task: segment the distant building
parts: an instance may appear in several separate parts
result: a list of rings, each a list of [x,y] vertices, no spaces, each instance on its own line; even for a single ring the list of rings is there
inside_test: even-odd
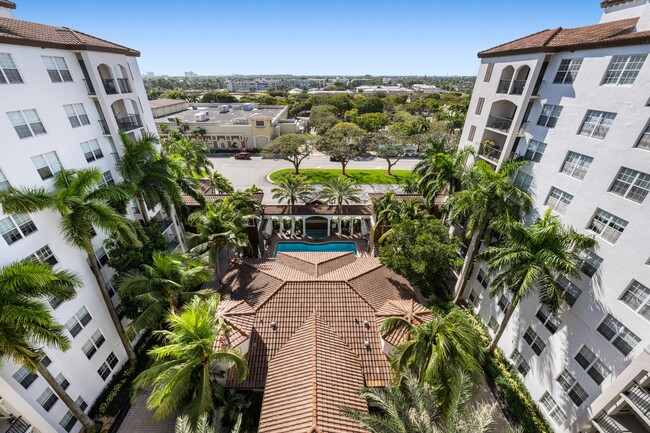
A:
[[[265,91],[273,89],[276,89],[279,82],[278,80],[243,80],[239,81],[227,81],[226,86],[228,91],[232,92],[240,90],[261,91]]]
[[[432,94],[434,93],[439,94],[441,93],[441,89],[434,85],[419,84],[415,84],[411,86],[416,92],[428,94]]]
[[[300,126],[297,120],[288,118],[288,106],[262,106],[253,103],[225,104],[194,104],[190,107],[187,102],[176,100],[163,100],[160,102],[152,101],[156,125],[164,138],[166,133],[160,127],[164,125],[170,130],[177,129],[177,120],[186,123],[190,126],[190,132],[198,128],[205,129],[203,139],[207,147],[211,149],[261,149],[275,137],[283,134],[300,132]]]
[[[356,92],[359,93],[369,94],[382,93],[395,95],[398,94],[407,94],[414,93],[414,90],[406,88],[399,86],[377,86],[364,85],[356,87]]]
[[[154,72],[146,72],[143,77],[144,78],[154,78],[155,76]]]

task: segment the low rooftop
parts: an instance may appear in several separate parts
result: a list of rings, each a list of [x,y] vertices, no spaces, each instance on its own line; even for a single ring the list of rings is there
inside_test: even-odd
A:
[[[188,102],[184,100],[172,99],[158,99],[154,100],[150,100],[149,103],[150,107],[153,109],[166,107],[173,106],[181,104],[187,104]]]
[[[255,107],[248,111],[242,109],[243,104],[213,104],[213,106],[202,106],[194,104],[195,109],[191,107],[187,109],[173,114],[161,116],[155,119],[156,123],[163,124],[173,124],[174,121],[167,119],[176,117],[183,121],[188,123],[218,125],[228,125],[247,124],[256,120],[272,120],[279,116],[287,106],[261,106]],[[197,121],[195,116],[201,113],[207,113],[208,120],[204,121]],[[221,112],[220,105],[229,105],[228,112]]]

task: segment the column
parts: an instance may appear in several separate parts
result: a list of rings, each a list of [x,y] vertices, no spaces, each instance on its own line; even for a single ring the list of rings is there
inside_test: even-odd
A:
[[[331,217],[328,217],[327,220],[327,236],[329,237],[331,233]]]
[[[295,233],[295,218],[293,215],[291,218],[291,236],[293,237]]]
[[[354,223],[356,218],[355,217],[351,217],[350,222],[350,236],[353,236],[354,232]]]
[[[342,218],[340,215],[338,218],[338,235],[341,236],[342,232]]]
[[[282,216],[281,215],[279,219],[280,223],[280,234],[283,235],[284,233],[284,217]]]

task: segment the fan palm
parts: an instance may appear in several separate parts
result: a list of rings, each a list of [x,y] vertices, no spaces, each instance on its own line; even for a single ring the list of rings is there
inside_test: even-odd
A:
[[[338,213],[342,215],[342,208],[343,204],[360,203],[361,199],[358,195],[363,191],[359,187],[355,185],[353,181],[346,177],[342,176],[338,176],[333,178],[325,184],[323,189],[319,192],[322,198],[329,203],[337,205]]]
[[[495,220],[499,215],[510,214],[516,215],[520,212],[529,213],[532,208],[532,200],[529,194],[513,184],[513,176],[521,168],[526,165],[529,161],[510,161],[503,164],[499,169],[495,171],[486,161],[477,161],[468,175],[466,188],[451,195],[446,205],[449,210],[449,218],[452,223],[464,223],[466,232],[471,238],[461,271],[456,285],[454,302],[458,303],[464,294],[466,284],[471,274],[480,243],[490,222]]]
[[[452,401],[446,408],[441,405],[440,392],[441,388],[419,383],[416,377],[409,375],[400,384],[396,384],[384,389],[380,388],[366,388],[360,394],[375,410],[369,413],[342,407],[341,412],[348,417],[356,421],[363,430],[374,433],[486,433],[492,423],[492,418],[495,408],[495,404],[484,404],[470,405],[472,384],[470,376],[458,372],[458,379],[451,391]]]
[[[220,256],[223,249],[231,249],[237,251],[243,250],[249,243],[245,230],[249,220],[253,219],[256,215],[245,215],[237,211],[230,203],[222,201],[206,205],[205,209],[191,215],[188,222],[198,230],[197,234],[189,235],[188,244],[191,248],[191,252],[208,257],[214,268],[216,280],[219,286],[221,282],[221,275],[219,261]]]
[[[62,326],[56,322],[49,307],[43,302],[49,298],[55,297],[63,301],[72,299],[82,284],[78,276],[68,271],[54,270],[48,265],[26,260],[9,264],[0,270],[0,358],[7,358],[31,371],[38,371],[48,384],[81,423],[87,431],[94,431],[96,425],[65,391],[40,360],[44,355],[41,346],[46,346],[64,351],[70,349],[70,343]]]
[[[458,386],[458,372],[462,371],[474,377],[481,377],[484,354],[482,348],[478,345],[479,335],[468,318],[465,312],[459,309],[454,309],[444,316],[438,316],[431,321],[415,326],[404,318],[396,317],[387,319],[383,325],[383,331],[388,332],[399,327],[405,327],[408,331],[410,339],[398,347],[392,358],[392,363],[398,373],[413,372],[420,382],[439,387],[438,396],[442,403],[449,402],[453,399],[450,392]]]
[[[289,175],[279,179],[277,186],[272,189],[273,198],[277,200],[281,203],[286,200],[290,205],[292,209],[298,200],[305,202],[309,200],[314,191],[313,187],[301,176],[293,175]]]
[[[467,168],[467,162],[469,157],[473,154],[473,149],[466,147],[461,149],[456,148],[448,152],[439,152],[427,151],[424,158],[418,162],[414,169],[419,177],[418,186],[419,190],[425,198],[429,207],[433,207],[436,197],[446,189],[450,195],[461,190]]]
[[[59,225],[61,233],[68,244],[85,252],[104,301],[114,325],[132,363],[136,361],[136,356],[115,309],[101,271],[101,266],[94,252],[92,240],[95,227],[124,245],[140,246],[134,223],[114,210],[108,203],[124,201],[131,197],[131,190],[121,185],[101,185],[103,177],[101,171],[97,167],[78,170],[62,170],[54,175],[54,188],[48,191],[43,188],[29,188],[13,189],[0,194],[0,202],[6,213],[22,214],[46,210],[50,210],[59,214]]]
[[[244,356],[236,349],[215,349],[215,342],[225,326],[224,322],[215,320],[220,299],[220,295],[216,294],[208,298],[196,297],[187,304],[180,313],[170,312],[166,319],[166,330],[154,331],[163,340],[160,346],[150,350],[149,354],[153,361],[153,365],[138,375],[134,381],[135,390],[153,388],[146,404],[154,413],[154,418],[159,420],[168,416],[178,409],[184,412],[192,428],[196,428],[201,418],[214,412],[216,404],[213,388],[214,377],[218,375],[222,368],[235,366],[240,380],[246,379],[248,368]]]
[[[175,433],[227,433],[227,430],[223,426],[224,411],[220,407],[211,417],[207,414],[203,414],[200,418],[196,428],[193,427],[188,416],[187,415],[183,415],[177,418],[175,429]],[[236,422],[232,429],[230,429],[229,433],[241,433],[242,414],[239,414]]]
[[[556,312],[562,304],[562,292],[556,280],[559,276],[572,277],[580,277],[578,255],[596,247],[598,243],[594,238],[577,233],[574,229],[563,225],[557,216],[552,215],[550,208],[542,217],[528,227],[520,221],[507,217],[499,221],[498,230],[505,235],[503,245],[488,248],[477,257],[481,260],[486,260],[488,274],[492,277],[490,297],[509,291],[512,298],[501,323],[487,350],[492,351],[497,345],[512,315],[520,301],[534,293],[538,294],[540,303],[549,308],[551,312]]]
[[[196,290],[201,284],[210,280],[212,276],[211,270],[202,262],[177,253],[169,253],[157,252],[153,254],[151,265],[144,264],[141,270],[133,270],[123,275],[119,281],[119,294],[131,299],[138,304],[140,313],[138,317],[131,322],[130,326],[133,331],[137,332],[157,327],[162,321],[167,311],[176,311],[186,301],[196,294]]]

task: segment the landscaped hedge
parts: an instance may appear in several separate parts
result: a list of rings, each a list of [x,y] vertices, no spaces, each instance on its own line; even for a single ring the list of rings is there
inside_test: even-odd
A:
[[[148,366],[149,359],[146,353],[154,344],[156,341],[152,333],[143,336],[135,349],[137,357],[137,362],[135,366],[125,366],[113,376],[111,380],[98,397],[89,411],[89,416],[94,419],[105,417],[116,417],[124,407],[130,400],[132,383],[136,376]]]
[[[484,368],[486,379],[494,385],[505,401],[510,411],[510,415],[517,424],[522,427],[525,433],[553,433],[554,431],[548,423],[534,400],[533,400],[514,367],[509,363],[501,350],[497,348],[492,356],[487,356]],[[481,321],[474,315],[468,312],[481,336],[482,343],[486,346],[490,343],[489,334]]]

